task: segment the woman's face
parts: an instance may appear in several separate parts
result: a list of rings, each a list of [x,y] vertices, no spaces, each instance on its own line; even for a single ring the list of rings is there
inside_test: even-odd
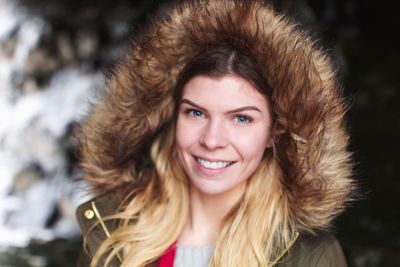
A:
[[[226,75],[219,78],[215,78],[207,76],[194,76],[184,87],[179,109],[176,132],[176,144],[178,153],[184,169],[189,177],[192,189],[203,195],[231,194],[242,195],[246,186],[246,181],[253,173],[261,162],[265,149],[270,148],[272,143],[270,134],[271,120],[267,99],[252,86],[247,80],[235,75]]]

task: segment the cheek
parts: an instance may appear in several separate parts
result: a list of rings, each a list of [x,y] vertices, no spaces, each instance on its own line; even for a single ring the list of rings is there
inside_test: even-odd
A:
[[[178,150],[182,150],[190,146],[195,141],[196,137],[195,132],[196,134],[194,127],[189,127],[191,126],[187,123],[186,123],[184,119],[179,119],[179,116],[177,121],[175,137],[176,145]]]
[[[239,152],[243,158],[252,159],[261,159],[264,153],[265,149],[268,149],[268,135],[263,131],[256,131],[252,133],[244,132],[242,136],[238,136],[233,139]]]
[[[178,120],[175,133],[175,141],[177,149],[180,150],[184,147],[186,142],[187,142],[187,137],[185,136],[185,132],[182,128]]]

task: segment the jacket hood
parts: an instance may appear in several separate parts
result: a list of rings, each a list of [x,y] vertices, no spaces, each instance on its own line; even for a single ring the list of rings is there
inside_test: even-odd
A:
[[[109,80],[109,87],[98,104],[94,105],[91,112],[80,128],[81,167],[94,190],[100,194],[133,182],[136,171],[146,164],[142,156],[148,154],[149,144],[156,134],[165,127],[174,114],[174,90],[177,78],[185,63],[206,47],[228,45],[244,49],[255,59],[265,79],[273,90],[270,97],[276,114],[275,131],[279,133],[276,143],[276,157],[284,173],[282,184],[285,194],[291,204],[291,212],[300,231],[311,231],[327,227],[333,218],[344,209],[352,190],[350,154],[347,150],[348,138],[343,122],[345,109],[339,85],[330,59],[312,40],[309,35],[284,16],[277,13],[271,6],[259,1],[229,1],[209,0],[183,4],[173,9],[166,17],[154,21],[144,29],[133,43],[128,54],[119,62]]]

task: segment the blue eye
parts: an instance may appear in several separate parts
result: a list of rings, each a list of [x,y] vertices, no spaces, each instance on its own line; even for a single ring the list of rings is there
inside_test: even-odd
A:
[[[252,119],[247,116],[242,115],[238,115],[236,116],[235,117],[235,121],[241,124],[246,124],[251,123]]]
[[[190,115],[188,116],[197,117],[202,117],[203,115],[203,113],[201,111],[192,109],[190,109],[186,111],[186,114]]]

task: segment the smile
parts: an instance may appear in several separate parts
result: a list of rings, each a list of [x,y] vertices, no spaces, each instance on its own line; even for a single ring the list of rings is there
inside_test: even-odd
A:
[[[196,157],[196,159],[199,164],[205,168],[210,169],[219,169],[224,168],[233,164],[235,162],[225,161],[208,161],[204,159]]]

